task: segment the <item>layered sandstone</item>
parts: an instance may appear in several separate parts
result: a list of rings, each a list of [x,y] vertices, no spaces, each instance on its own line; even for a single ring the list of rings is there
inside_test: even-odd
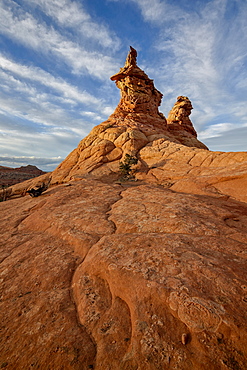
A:
[[[11,200],[1,203],[1,263],[0,268],[2,325],[0,367],[10,369],[51,369],[142,370],[171,369],[219,370],[247,369],[247,318],[246,313],[247,291],[246,268],[247,244],[247,152],[234,153],[212,152],[199,142],[189,117],[192,106],[187,97],[180,97],[166,120],[158,109],[162,97],[149,78],[136,64],[136,51],[132,48],[123,67],[113,78],[121,92],[120,103],[108,120],[97,126],[53,172],[14,186],[5,191],[5,198]],[[135,169],[135,181],[120,181],[119,165],[127,153],[139,159]],[[24,196],[28,188],[42,186],[49,183],[50,187],[38,198]]]
[[[166,119],[158,112],[158,107],[161,103],[162,95],[155,87],[152,80],[138,67],[136,62],[137,54],[136,50],[131,47],[131,49],[127,57],[124,67],[116,74],[111,77],[111,80],[116,82],[116,86],[121,90],[121,99],[113,115],[117,117],[131,113],[133,114],[138,113],[144,113],[157,118],[164,118],[163,126],[166,126]]]
[[[172,109],[169,113],[168,117],[167,122],[169,126],[169,130],[180,131],[182,126],[183,129],[189,132],[197,138],[197,134],[189,117],[193,108],[191,102],[188,97],[182,96],[177,97],[177,101]]]

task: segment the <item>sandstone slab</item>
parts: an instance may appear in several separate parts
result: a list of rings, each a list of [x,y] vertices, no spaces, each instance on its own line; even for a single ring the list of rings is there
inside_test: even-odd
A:
[[[38,198],[24,197],[1,203],[1,302],[2,322],[1,363],[9,369],[37,368],[100,369],[219,369],[246,368],[246,302],[247,204],[222,196],[197,195],[175,192],[155,184],[127,183],[123,185],[107,184],[97,180],[84,179],[70,184],[52,187]]]

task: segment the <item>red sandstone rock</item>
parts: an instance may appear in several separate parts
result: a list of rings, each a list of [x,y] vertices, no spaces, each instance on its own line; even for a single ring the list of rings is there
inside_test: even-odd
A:
[[[197,134],[195,130],[189,117],[193,108],[191,102],[188,97],[182,96],[177,97],[177,101],[174,106],[170,112],[168,116],[167,122],[169,126],[169,130],[174,130],[174,131],[183,129],[189,132],[197,138]]]
[[[136,50],[131,47],[130,52],[127,57],[125,65],[118,73],[111,77],[111,80],[116,81],[116,85],[121,91],[121,99],[119,104],[113,115],[118,116],[121,114],[125,115],[130,112],[131,113],[145,113],[158,118],[164,118],[163,126],[166,126],[166,122],[164,117],[162,117],[158,111],[158,107],[161,103],[162,95],[154,86],[153,81],[137,66],[136,61],[137,54]]]
[[[157,152],[157,143],[166,142],[165,146],[176,146],[177,150],[185,151],[188,147],[207,149],[204,144],[197,140],[193,125],[188,117],[192,108],[190,101],[185,97],[179,97],[179,102],[172,111],[176,112],[168,117],[173,117],[177,124],[170,119],[168,126],[165,116],[157,110],[161,102],[162,94],[155,88],[152,80],[136,64],[136,52],[132,47],[124,67],[119,70],[121,71],[110,78],[115,81],[121,92],[121,99],[115,111],[107,120],[94,128],[87,137],[83,139],[75,150],[71,152],[68,156],[52,173],[33,181],[24,183],[20,186],[15,186],[10,188],[2,194],[3,198],[15,196],[19,194],[25,194],[28,189],[35,186],[37,181],[48,181],[52,184],[58,184],[77,179],[89,174],[97,177],[119,175],[119,160],[123,159],[126,154],[137,156],[140,160],[139,166],[144,172],[148,171],[148,163],[142,156],[143,152],[153,155],[153,146]],[[163,156],[163,149],[157,156]]]
[[[247,317],[246,313],[247,291],[246,268],[247,244],[247,152],[228,153],[208,151],[197,139],[189,119],[190,106],[187,97],[182,99],[166,120],[158,111],[160,96],[145,73],[137,67],[135,50],[131,49],[124,68],[113,77],[121,91],[120,104],[106,122],[97,126],[53,172],[11,187],[4,194],[10,200],[1,203],[0,230],[1,234],[0,265],[1,297],[0,304],[1,320],[0,367],[15,370],[38,368],[42,369],[149,370],[163,369],[198,370],[245,370],[247,366]],[[127,153],[138,158],[135,176],[137,181],[119,182],[119,163]],[[51,183],[51,187],[38,198],[22,197],[30,187]]]
[[[246,204],[219,196],[197,195],[175,192],[158,185],[131,183],[124,185],[108,184],[95,180],[84,180],[52,188],[38,198],[25,197],[1,203],[1,278],[2,294],[0,303],[2,312],[1,363],[10,369],[36,368],[69,369],[119,369],[219,369],[246,368],[247,343],[246,326],[246,282],[247,209]]]

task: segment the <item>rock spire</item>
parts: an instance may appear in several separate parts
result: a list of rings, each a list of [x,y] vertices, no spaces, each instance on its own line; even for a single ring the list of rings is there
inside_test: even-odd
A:
[[[169,113],[167,120],[168,125],[170,130],[178,130],[182,128],[190,133],[197,138],[197,134],[195,130],[189,117],[190,113],[191,115],[191,110],[193,109],[192,104],[188,97],[184,96],[178,96],[177,101],[172,109]]]
[[[119,72],[111,77],[111,80],[116,82],[116,86],[120,89],[121,93],[121,99],[119,104],[115,112],[117,115],[121,111],[127,113],[129,112],[134,113],[145,113],[160,118],[160,114],[157,107],[161,104],[161,100],[163,95],[155,88],[153,82],[144,71],[139,68],[136,61],[137,57],[137,52],[134,48],[130,46],[130,50],[123,68],[121,68]],[[164,123],[166,126],[166,122],[164,119]]]

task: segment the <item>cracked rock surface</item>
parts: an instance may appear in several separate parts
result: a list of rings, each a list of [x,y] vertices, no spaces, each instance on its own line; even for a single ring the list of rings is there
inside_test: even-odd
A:
[[[246,369],[247,344],[246,327],[247,283],[246,279],[247,213],[247,204],[228,197],[180,193],[162,186],[138,181],[121,184],[108,183],[97,180],[84,179],[69,184],[52,187],[38,198],[25,197],[1,203],[1,350],[0,365],[10,369],[90,369]]]

